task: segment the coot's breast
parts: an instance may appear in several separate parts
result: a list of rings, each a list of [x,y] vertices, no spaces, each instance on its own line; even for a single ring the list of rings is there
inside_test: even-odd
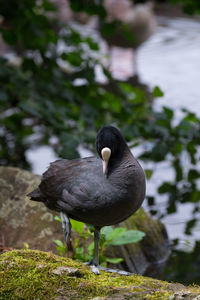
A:
[[[81,186],[82,185],[86,187],[86,197],[87,207],[85,210],[85,204],[72,212],[71,217],[93,225],[101,227],[101,226],[117,224],[132,215],[141,205],[143,201],[145,192],[145,178],[143,170],[138,163],[123,167],[120,168],[108,176],[104,176],[102,168],[102,162],[99,158],[94,160],[89,171],[87,168],[89,167],[88,163],[85,170],[82,169],[77,180]],[[73,182],[72,187],[72,192],[76,187]]]

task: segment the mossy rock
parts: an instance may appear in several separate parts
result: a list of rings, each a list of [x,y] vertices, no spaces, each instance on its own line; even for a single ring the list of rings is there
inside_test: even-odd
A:
[[[54,220],[55,214],[44,206],[43,204],[31,201],[26,195],[34,189],[40,182],[41,177],[32,173],[18,168],[6,167],[0,167],[0,225],[1,231],[0,242],[0,246],[3,247],[24,248],[25,241],[32,249],[38,249],[46,251],[56,251],[56,247],[53,242],[54,239],[58,239],[63,240],[63,233],[60,224]]]
[[[137,275],[126,276],[102,271],[100,275],[96,275],[92,273],[89,267],[71,259],[57,256],[52,253],[35,250],[14,250],[0,255],[0,299],[41,299],[53,299],[57,300],[66,299],[94,299],[98,300],[109,299],[163,299],[193,299],[200,294],[200,287],[196,286],[186,287],[180,284],[170,283]]]

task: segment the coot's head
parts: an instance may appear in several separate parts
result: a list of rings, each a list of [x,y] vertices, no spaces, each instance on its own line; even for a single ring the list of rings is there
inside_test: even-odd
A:
[[[112,166],[116,162],[121,160],[119,159],[122,159],[125,149],[128,149],[128,147],[125,140],[118,129],[112,126],[103,126],[99,131],[96,138],[96,148],[98,153],[100,157],[103,161],[103,171],[105,175],[107,172],[108,165]]]

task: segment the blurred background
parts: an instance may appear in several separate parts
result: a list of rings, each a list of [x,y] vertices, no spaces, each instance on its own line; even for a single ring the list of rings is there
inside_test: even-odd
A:
[[[69,159],[95,154],[95,134],[102,125],[111,124],[118,126],[145,170],[147,179],[147,193],[144,207],[154,218],[159,219],[165,224],[171,243],[172,252],[163,272],[158,278],[186,283],[200,283],[200,176],[199,165],[200,153],[199,149],[200,139],[200,91],[199,87],[200,73],[200,2],[196,0],[136,1],[128,0],[42,0],[38,1],[14,0],[0,0],[0,165],[18,167],[40,175],[45,171],[51,162],[60,157]]]

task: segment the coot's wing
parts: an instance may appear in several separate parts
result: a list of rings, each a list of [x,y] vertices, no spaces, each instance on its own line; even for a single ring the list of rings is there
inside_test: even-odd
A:
[[[41,182],[39,186],[34,190],[30,193],[27,195],[32,199],[30,200],[36,201],[43,202],[46,204],[50,202],[48,201],[52,198],[56,198],[59,194],[59,190],[62,184],[63,180],[64,171],[70,172],[68,171],[71,161],[65,160],[56,160],[55,162],[51,163],[50,162],[50,167],[43,173]]]
[[[66,189],[63,189],[62,196],[58,202],[57,203],[58,207],[62,210],[72,214],[74,214],[76,210],[80,212],[80,211],[84,212],[85,210],[89,210],[91,206],[94,202],[92,196],[89,192],[86,185],[82,183],[81,183],[76,186],[73,187],[71,193]]]
[[[58,160],[52,163],[47,171],[43,175],[39,188],[41,195],[42,200],[49,208],[57,210],[66,210],[68,213],[78,209],[82,209],[83,210],[90,207],[94,201],[95,195],[99,181],[103,175],[100,160],[94,157],[89,157],[89,158],[69,160]]]
[[[62,198],[62,193],[65,188],[67,191],[71,191],[72,188],[75,182],[77,182],[77,178],[79,177],[81,170],[83,173],[83,171],[87,166],[89,162],[90,161],[94,159],[92,158],[88,159],[84,159],[62,160],[58,160],[50,164],[50,166],[47,171],[43,174],[41,182],[39,186],[39,188],[43,196],[52,198],[58,201],[61,196]]]

